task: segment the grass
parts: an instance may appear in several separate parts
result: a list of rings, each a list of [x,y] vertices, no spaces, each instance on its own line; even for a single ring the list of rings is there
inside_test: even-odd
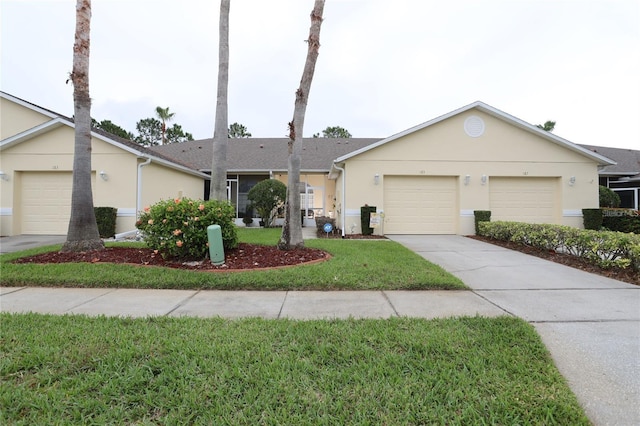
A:
[[[38,425],[61,424],[225,424],[242,425],[273,424],[317,425],[352,424],[440,424],[445,425],[506,424],[585,425],[590,424],[531,325],[514,317],[429,320],[413,319],[308,321],[248,319],[236,320],[181,318],[124,319],[28,314],[0,314],[2,329],[0,341],[0,423]]]
[[[393,241],[365,240],[315,239],[304,242],[306,246],[322,249],[332,254],[332,259],[321,263],[267,271],[233,272],[216,273],[116,264],[67,263],[63,264],[11,264],[11,259],[53,250],[59,250],[60,246],[51,246],[0,256],[0,284],[4,286],[55,286],[78,287],[205,289],[248,290],[366,290],[467,289],[461,281],[438,266],[431,263],[412,251]],[[254,229],[238,228],[240,241],[255,244],[276,244],[280,235],[280,229]]]

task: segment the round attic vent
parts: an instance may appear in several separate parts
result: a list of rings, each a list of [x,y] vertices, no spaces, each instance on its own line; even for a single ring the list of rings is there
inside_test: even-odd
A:
[[[475,116],[470,116],[465,120],[464,125],[464,129],[467,135],[475,138],[483,135],[485,128],[485,124],[482,118]]]

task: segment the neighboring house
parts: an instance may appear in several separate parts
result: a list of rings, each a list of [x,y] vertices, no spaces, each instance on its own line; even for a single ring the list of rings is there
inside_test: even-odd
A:
[[[621,202],[621,207],[639,210],[640,188],[640,151],[636,150],[604,147],[589,145],[580,145],[591,151],[607,157],[615,161],[617,164],[605,166],[599,171],[600,181],[600,185],[608,187],[614,191],[620,196]]]
[[[481,102],[476,102],[336,159],[330,177],[337,180],[336,193],[340,224],[348,233],[360,231],[360,207],[364,205],[375,206],[385,219],[375,233],[396,234],[474,234],[474,210],[491,210],[491,220],[508,220],[535,223],[552,223],[582,227],[582,208],[598,208],[598,168],[615,164],[612,160],[570,142]]]
[[[230,138],[228,142],[227,157],[228,161],[227,180],[228,197],[236,207],[237,223],[241,224],[241,219],[246,212],[248,204],[247,194],[254,185],[262,180],[271,178],[278,179],[287,185],[288,155],[288,138]],[[369,145],[380,140],[379,138],[357,138],[341,139],[319,138],[304,138],[302,146],[301,159],[300,194],[305,226],[314,226],[314,216],[335,216],[336,208],[335,193],[335,182],[329,179],[329,173],[334,159]],[[210,174],[212,158],[212,139],[206,139],[152,147],[150,149],[167,157],[178,159],[194,169]],[[209,180],[205,185],[203,196],[207,199],[209,195]]]
[[[0,91],[0,236],[23,234],[67,234],[70,214],[75,133],[73,120]],[[208,176],[175,160],[166,158],[139,145],[101,131],[92,131],[92,181],[94,206],[117,207],[116,233],[134,230],[137,213],[145,206],[164,199],[186,196],[197,198],[202,196],[203,183]]]

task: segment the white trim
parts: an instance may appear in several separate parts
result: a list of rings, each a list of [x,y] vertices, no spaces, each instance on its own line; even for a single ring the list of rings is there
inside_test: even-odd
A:
[[[460,212],[460,216],[463,217],[474,217],[474,210],[465,209],[461,209]]]
[[[12,208],[0,208],[0,216],[12,216]]]
[[[117,217],[135,217],[137,216],[137,212],[135,208],[118,208],[117,211]]]
[[[345,209],[345,215],[348,216],[360,216],[361,213],[359,209]]]
[[[581,217],[583,216],[582,211],[581,209],[566,209],[564,210],[563,211],[563,217]]]
[[[575,144],[550,132],[546,131],[479,101],[477,101],[468,105],[423,123],[350,153],[336,159],[333,163],[343,162],[353,157],[387,143],[455,116],[470,110],[475,109],[507,122],[542,137],[563,147],[579,153],[597,162],[601,165],[613,165],[617,164],[615,161]]]

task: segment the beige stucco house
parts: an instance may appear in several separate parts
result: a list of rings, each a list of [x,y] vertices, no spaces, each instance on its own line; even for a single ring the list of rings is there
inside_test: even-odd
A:
[[[582,227],[582,209],[598,207],[599,170],[617,163],[597,152],[570,142],[481,102],[476,102],[384,139],[351,138],[347,139],[307,138],[303,140],[300,191],[305,226],[313,226],[315,216],[335,217],[337,227],[347,234],[360,232],[360,206],[376,206],[380,219],[375,234],[474,234],[474,210],[491,210],[492,219],[563,224]],[[65,234],[68,226],[73,158],[74,132],[72,120],[0,91],[0,235],[31,234]],[[178,197],[207,198],[212,154],[212,141],[208,139],[147,148],[102,132],[94,132],[92,157],[94,205],[118,208],[117,233],[134,230],[137,211],[162,199]],[[236,207],[238,225],[247,209],[247,192],[260,180],[272,178],[287,182],[287,138],[248,138],[230,140],[228,151],[227,197]]]
[[[69,222],[74,148],[74,125],[73,120],[0,91],[0,236],[7,236],[21,234],[66,234]],[[94,206],[117,207],[117,233],[134,230],[137,212],[145,206],[163,199],[185,196],[201,199],[206,175],[182,164],[178,160],[166,158],[139,145],[95,130],[92,134],[92,182]]]
[[[347,233],[360,231],[360,207],[366,204],[377,208],[381,221],[374,234],[474,234],[474,210],[491,210],[493,220],[506,220],[536,223],[552,223],[582,227],[582,208],[598,208],[598,167],[615,164],[612,160],[538,128],[481,102],[476,102],[335,159],[330,177],[336,180],[336,191],[338,223]]]

